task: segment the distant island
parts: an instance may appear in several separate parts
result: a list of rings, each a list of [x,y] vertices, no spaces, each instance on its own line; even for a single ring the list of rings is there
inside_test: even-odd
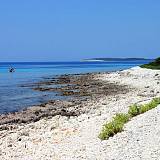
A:
[[[153,60],[153,59],[139,58],[93,58],[89,59],[85,59],[81,61],[132,61],[145,60]]]

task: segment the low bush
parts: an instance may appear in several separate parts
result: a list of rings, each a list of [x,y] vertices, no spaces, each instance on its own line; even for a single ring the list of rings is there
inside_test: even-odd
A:
[[[99,138],[102,140],[108,139],[108,138],[113,136],[117,133],[122,131],[123,127],[122,123],[117,123],[112,121],[112,122],[109,123],[105,125],[104,126],[101,133],[99,134]]]
[[[140,112],[139,106],[135,104],[129,107],[129,109],[128,114],[132,117],[133,117],[139,114]]]
[[[101,133],[99,134],[99,138],[103,140],[108,139],[108,138],[113,136],[119,132],[123,131],[123,127],[125,123],[129,121],[129,115],[127,114],[119,113],[121,114],[116,114],[116,115],[111,122],[104,125]]]
[[[160,104],[160,98],[154,98],[150,103],[142,105],[141,106],[139,109],[139,111],[140,113],[138,114],[141,114],[147,111],[156,107],[157,107],[158,104]]]
[[[104,125],[102,130],[100,134],[99,133],[99,138],[102,140],[108,139],[108,138],[113,136],[119,132],[122,132],[123,130],[124,124],[128,122],[132,117],[136,116],[145,112],[156,107],[160,104],[160,98],[154,98],[150,103],[142,105],[137,105],[135,104],[129,107],[128,114],[121,113],[117,114],[116,115],[111,122],[108,123]]]
[[[156,59],[154,59],[156,60],[148,64],[141,65],[142,68],[155,69],[160,69],[160,57]]]
[[[113,119],[113,121],[123,123],[125,123],[129,121],[129,115],[127,114],[121,113],[120,113],[116,114],[116,115]]]

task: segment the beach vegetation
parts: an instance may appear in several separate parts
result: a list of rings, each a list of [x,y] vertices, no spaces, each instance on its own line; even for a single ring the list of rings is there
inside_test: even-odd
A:
[[[146,104],[142,105],[143,104],[139,105],[135,104],[130,106],[128,112],[128,113],[124,114],[126,113],[120,113],[116,114],[116,115],[111,122],[105,124],[102,129],[101,134],[100,132],[99,137],[101,140],[105,140],[110,138],[108,137],[112,137],[116,134],[123,131],[123,130],[125,123],[127,123],[131,118],[143,113],[152,109],[156,107],[160,104],[160,98],[152,98],[154,99],[150,102]]]
[[[160,57],[156,58],[158,59],[154,59],[156,60],[147,64],[141,65],[142,68],[153,69],[158,69],[159,71],[160,67]]]
[[[103,140],[108,139],[110,137],[112,137],[119,132],[122,132],[123,131],[123,127],[125,123],[129,121],[129,117],[128,114],[127,114],[119,113],[121,114],[116,114],[116,115],[111,122],[107,123],[103,126],[102,132],[99,134],[99,138]]]
[[[158,105],[160,104],[160,98],[154,98],[151,102],[147,104],[141,105],[141,107],[139,107],[139,114],[141,114],[149,110],[154,108]]]
[[[128,114],[132,117],[137,116],[139,113],[139,106],[135,104],[134,104],[130,106],[128,112]]]

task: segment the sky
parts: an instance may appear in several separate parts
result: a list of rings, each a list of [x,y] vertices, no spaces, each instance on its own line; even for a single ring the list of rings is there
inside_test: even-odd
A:
[[[88,58],[107,57],[134,57],[155,58],[160,56],[160,0],[4,0],[0,0],[0,61],[75,61]]]

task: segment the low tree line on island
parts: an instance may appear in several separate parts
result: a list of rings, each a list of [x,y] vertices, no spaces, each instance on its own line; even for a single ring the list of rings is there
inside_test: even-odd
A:
[[[156,59],[154,60],[156,61],[151,62],[148,64],[141,65],[142,68],[155,69],[160,69],[160,57]]]

